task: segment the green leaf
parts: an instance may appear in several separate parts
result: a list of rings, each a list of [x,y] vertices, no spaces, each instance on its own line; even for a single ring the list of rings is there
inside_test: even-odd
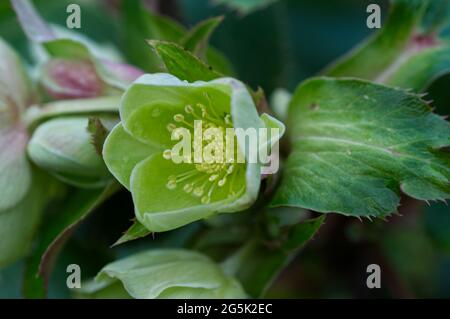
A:
[[[98,117],[89,117],[88,121],[88,125],[87,127],[88,131],[91,135],[91,142],[95,149],[96,150],[97,154],[102,155],[103,145],[109,132],[109,131]]]
[[[303,83],[296,91],[290,105],[289,112],[292,146],[293,150],[288,159],[281,184],[272,204],[276,206],[280,205],[297,206],[321,212],[335,212],[351,216],[380,217],[395,212],[398,204],[400,190],[412,197],[423,200],[435,200],[447,198],[450,193],[448,181],[450,177],[449,158],[448,152],[440,149],[449,145],[450,124],[431,112],[427,104],[416,95],[401,90],[352,79],[317,78]]]
[[[450,70],[450,66],[448,61],[449,45],[447,41],[437,37],[439,28],[448,20],[448,13],[450,13],[450,1],[446,0],[431,1],[407,0],[393,0],[390,14],[388,20],[381,30],[325,70],[325,74],[337,77],[357,77],[381,83],[419,90],[426,88],[434,79]]]
[[[154,49],[163,62],[168,72],[182,80],[187,80],[188,82],[192,82],[200,80],[207,81],[218,78],[222,76],[219,72],[215,71],[212,67],[207,65],[191,53],[175,43],[166,42],[154,40],[150,40],[149,43]]]
[[[217,72],[228,76],[235,76],[235,72],[231,63],[223,53],[213,47],[210,46],[207,51],[206,54],[206,61],[208,61],[208,64],[212,66]]]
[[[206,61],[218,71],[224,74],[233,75],[233,71],[230,63],[223,54],[216,49],[206,44],[210,35],[218,23],[217,18],[211,19],[204,23],[201,23],[196,27],[192,31],[188,32],[185,27],[169,17],[158,15],[143,8],[139,0],[122,1],[123,22],[124,28],[123,40],[124,44],[123,47],[132,63],[151,73],[164,71],[164,65],[161,65],[160,59],[156,53],[148,49],[148,45],[145,39],[166,41],[175,43],[184,46],[187,40],[192,49],[195,54],[199,53],[202,58],[206,57]],[[195,52],[198,48],[199,52]]]
[[[425,3],[421,0],[393,0],[390,12],[387,22],[376,34],[361,44],[330,67],[325,73],[330,76],[340,77],[341,76],[352,76],[370,80],[374,80],[378,77],[395,62],[396,59],[404,53],[413,34],[415,26],[419,23],[425,8]]]
[[[28,298],[43,298],[46,294],[46,286],[49,280],[53,266],[59,252],[78,225],[104,201],[119,189],[117,183],[112,183],[103,188],[86,190],[80,189],[73,189],[69,192],[66,200],[58,211],[56,215],[49,216],[42,225],[35,247],[27,262],[23,286],[24,295]]]
[[[48,177],[44,174],[35,169],[31,179],[31,186],[22,199],[15,206],[5,210],[0,211],[0,268],[23,256],[29,248],[35,231],[48,198],[50,185]]]
[[[134,298],[141,299],[170,298],[194,299],[199,298],[244,298],[245,294],[240,285],[235,279],[225,274],[220,267],[204,255],[193,251],[177,249],[161,249],[142,252],[106,265],[96,277],[97,287],[90,286],[83,296],[88,297],[93,293],[121,282],[125,291]]]
[[[450,44],[446,43],[442,43],[435,47],[425,49],[419,53],[411,55],[406,61],[395,69],[396,72],[386,73],[381,81],[389,85],[406,88],[410,88],[416,91],[420,91],[427,87],[435,80],[444,74],[450,72]]]
[[[195,55],[204,60],[208,46],[209,39],[211,35],[223,20],[223,16],[208,19],[201,22],[197,25],[186,35],[182,41],[184,48],[190,51]]]
[[[241,282],[244,288],[252,297],[257,298],[262,297],[267,289],[279,273],[293,257],[297,254],[298,250],[306,244],[317,232],[325,219],[325,214],[317,218],[308,220],[294,225],[281,228],[281,233],[278,238],[270,242],[261,238],[251,240],[241,249],[234,255],[225,261],[222,265],[226,272],[234,274]]]
[[[223,4],[229,7],[238,11],[239,13],[244,14],[248,14],[256,10],[264,8],[273,3],[277,1],[278,0],[214,0],[214,3],[219,4]]]
[[[148,236],[151,232],[143,225],[137,221],[134,221],[133,225],[112,245],[116,246],[124,243],[130,241],[140,238]]]

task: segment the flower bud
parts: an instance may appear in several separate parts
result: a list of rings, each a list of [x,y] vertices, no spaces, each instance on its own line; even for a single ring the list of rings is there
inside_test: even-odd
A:
[[[88,117],[66,117],[60,118],[52,119],[40,125],[34,133],[28,145],[28,153],[33,162],[44,169],[48,171],[64,182],[81,187],[98,187],[103,185],[108,181],[109,175],[101,157],[97,152],[92,142],[92,138],[87,128],[88,124]]]
[[[87,60],[52,59],[43,66],[43,71],[42,84],[47,93],[52,97],[56,99],[67,99],[90,98],[102,95],[105,89],[105,85],[98,75],[93,63]]]

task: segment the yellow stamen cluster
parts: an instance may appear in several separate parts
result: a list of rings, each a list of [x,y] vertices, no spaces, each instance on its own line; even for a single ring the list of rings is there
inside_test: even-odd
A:
[[[236,194],[233,189],[233,182],[242,165],[238,166],[235,162],[207,162],[195,163],[193,157],[190,162],[193,163],[193,169],[177,175],[170,175],[167,181],[166,187],[171,190],[182,187],[183,191],[191,195],[200,198],[202,204],[208,204],[211,200],[214,190],[220,188],[224,188],[228,183],[228,196],[235,196]],[[229,113],[224,113],[221,117],[211,106],[211,100],[206,92],[205,96],[209,102],[209,112],[204,104],[200,103],[193,105],[188,104],[184,106],[184,114],[175,114],[173,118],[174,123],[167,124],[167,130],[171,133],[178,128],[177,124],[192,131],[194,130],[194,120],[202,120],[202,129],[215,128],[223,131],[228,127],[232,127],[231,117]],[[172,157],[172,150],[168,149],[163,152],[163,157],[169,161]],[[203,139],[201,147],[204,147],[205,142]],[[208,142],[211,143],[221,143],[218,141]],[[193,145],[194,149],[199,146]],[[242,188],[239,193],[244,190]]]

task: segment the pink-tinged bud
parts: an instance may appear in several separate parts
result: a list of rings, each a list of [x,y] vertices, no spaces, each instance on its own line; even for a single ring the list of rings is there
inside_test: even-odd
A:
[[[96,70],[92,62],[85,60],[76,60],[54,59],[51,60],[44,66],[43,73],[42,83],[48,94],[54,98],[59,99],[66,99],[89,98],[99,96],[104,92],[104,84],[98,75]]]
[[[134,81],[139,77],[145,73],[141,70],[128,64],[121,63],[115,62],[108,60],[102,59],[101,62],[106,71],[117,79],[123,82],[127,82],[131,84]]]

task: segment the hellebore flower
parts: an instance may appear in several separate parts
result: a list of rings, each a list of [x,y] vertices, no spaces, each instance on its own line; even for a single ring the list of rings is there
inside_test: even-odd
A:
[[[10,263],[25,253],[30,244],[30,239],[39,221],[45,199],[46,179],[31,166],[26,157],[26,146],[29,138],[27,130],[22,120],[23,114],[33,99],[33,92],[29,81],[19,57],[9,45],[0,38],[0,267]]]
[[[252,99],[246,87],[240,81],[230,78],[222,78],[207,82],[188,83],[168,74],[149,74],[141,77],[129,87],[122,98],[120,109],[121,122],[112,131],[106,139],[103,150],[103,157],[110,171],[132,194],[137,220],[151,231],[166,231],[215,214],[219,212],[233,212],[245,209],[255,201],[260,188],[262,161],[254,156],[255,152],[272,145],[280,138],[284,131],[284,125],[266,114],[259,117]],[[221,137],[228,134],[229,130],[250,130],[256,131],[269,128],[277,128],[277,134],[257,136],[254,140],[245,136],[236,134],[224,141]],[[186,144],[180,147],[180,139],[185,140],[186,135],[194,141],[186,146],[193,146],[194,152],[185,152]],[[230,158],[221,162],[228,150],[235,151]],[[177,151],[183,150],[183,155],[179,157]],[[199,157],[196,149],[203,149]],[[203,136],[198,138],[198,133]]]
[[[221,268],[205,255],[192,251],[180,249],[159,249],[139,253],[111,263],[105,266],[96,277],[94,281],[83,283],[79,296],[85,298],[119,298],[132,297],[138,299],[172,298],[183,299],[213,298],[217,299],[230,298],[245,298],[246,294],[237,280],[225,274]]]

